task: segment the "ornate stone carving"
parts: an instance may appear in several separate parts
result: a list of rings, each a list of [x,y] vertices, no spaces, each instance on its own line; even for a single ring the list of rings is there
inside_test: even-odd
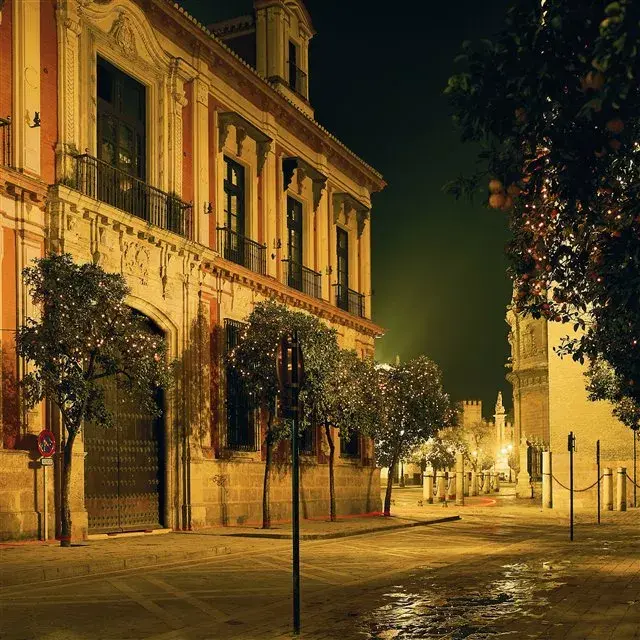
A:
[[[260,176],[263,168],[266,162],[267,157],[271,150],[272,146],[272,140],[265,140],[257,143],[257,175]]]
[[[148,284],[149,266],[149,261],[150,257],[148,248],[134,241],[124,242],[123,262],[124,270],[131,275],[139,278],[142,284]]]
[[[110,34],[115,42],[123,51],[128,57],[137,57],[137,50],[135,42],[135,35],[129,17],[121,10],[118,17],[114,22],[111,29]]]
[[[247,135],[247,133],[245,129],[241,127],[236,127],[236,137],[237,153],[238,157],[242,157],[243,146]]]

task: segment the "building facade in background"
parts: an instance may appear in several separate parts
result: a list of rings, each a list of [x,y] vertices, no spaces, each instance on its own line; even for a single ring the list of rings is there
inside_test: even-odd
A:
[[[559,484],[569,485],[568,433],[572,432],[576,435],[575,470],[575,489],[590,487],[597,479],[596,442],[600,440],[602,468],[611,467],[614,473],[621,467],[626,468],[629,476],[633,478],[633,432],[612,416],[610,403],[602,401],[594,402],[587,400],[585,367],[566,357],[562,359],[553,352],[568,331],[568,325],[518,315],[509,310],[507,316],[511,356],[507,378],[513,387],[515,426],[514,440],[519,450],[520,468],[517,491],[520,496],[541,499],[541,451],[546,450],[552,451],[553,463],[553,507],[560,509],[568,509],[570,493]],[[597,504],[597,485],[590,490],[574,494],[575,505],[595,508]],[[633,494],[631,480],[627,480],[627,495]]]
[[[370,358],[381,330],[371,319],[370,195],[386,186],[381,176],[316,122],[308,98],[308,43],[314,32],[308,12],[299,0],[256,0],[252,16],[206,28],[169,1],[7,0],[0,7],[0,229],[2,349],[1,358],[0,532],[3,538],[42,536],[44,491],[56,508],[59,494],[59,462],[45,487],[34,444],[39,431],[46,426],[62,439],[59,418],[46,402],[30,412],[21,404],[18,383],[28,364],[15,357],[15,329],[36,313],[21,278],[22,269],[50,251],[71,253],[78,262],[90,261],[124,275],[131,290],[129,304],[166,337],[171,358],[181,361],[183,373],[177,390],[160,398],[163,418],[155,420],[107,389],[118,427],[108,431],[87,424],[75,446],[72,495],[74,535],[163,527],[180,529],[260,521],[263,471],[262,424],[248,411],[241,390],[222,364],[222,355],[236,343],[241,327],[256,302],[271,298],[316,315],[338,330],[340,344]],[[361,513],[379,509],[379,481],[370,441],[356,438],[342,445],[336,472],[338,513]],[[306,439],[301,483],[303,516],[328,514],[328,458],[319,432]],[[288,517],[290,493],[285,464],[273,473],[271,496],[273,520]],[[49,531],[55,531],[55,508],[49,514]]]

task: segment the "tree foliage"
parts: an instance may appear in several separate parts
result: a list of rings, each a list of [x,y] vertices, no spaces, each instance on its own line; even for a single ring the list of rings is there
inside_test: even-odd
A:
[[[29,363],[29,369],[22,379],[23,397],[27,406],[33,407],[46,398],[59,409],[66,434],[62,469],[61,528],[61,545],[70,546],[71,518],[69,505],[70,477],[73,444],[85,420],[108,427],[112,425],[113,416],[106,403],[101,380],[112,378],[121,389],[132,396],[152,415],[159,415],[161,410],[156,403],[156,390],[169,387],[171,368],[167,360],[166,340],[150,329],[146,320],[126,305],[129,290],[122,275],[107,273],[95,264],[75,264],[69,254],[52,255],[35,261],[35,266],[24,269],[23,278],[41,315],[39,319],[29,317],[16,334],[17,353]]]
[[[381,378],[380,384],[384,409],[375,437],[377,465],[389,468],[389,474],[384,509],[385,516],[390,513],[392,478],[398,461],[407,458],[419,445],[424,443],[438,431],[455,423],[457,418],[457,412],[448,395],[443,389],[441,372],[437,365],[424,355],[389,369],[378,368]]]
[[[640,203],[639,192],[640,148],[640,82],[640,3],[630,0],[516,0],[506,17],[505,27],[495,38],[475,44],[465,43],[458,61],[465,69],[450,79],[446,92],[463,140],[479,144],[480,171],[447,185],[455,196],[489,190],[489,206],[507,211],[513,238],[507,249],[514,286],[514,310],[568,324],[569,333],[557,349],[560,355],[570,355],[579,362],[603,360],[615,371],[618,396],[637,406],[640,400],[640,297]]]

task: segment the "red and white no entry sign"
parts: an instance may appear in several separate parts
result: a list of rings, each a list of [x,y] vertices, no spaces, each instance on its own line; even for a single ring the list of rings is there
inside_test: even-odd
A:
[[[56,442],[54,434],[49,430],[43,429],[38,436],[37,444],[40,455],[44,458],[50,458],[55,454],[56,448]]]

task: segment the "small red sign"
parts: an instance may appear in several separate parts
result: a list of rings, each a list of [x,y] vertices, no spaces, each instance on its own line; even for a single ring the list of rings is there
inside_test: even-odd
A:
[[[50,458],[55,454],[56,448],[56,442],[54,434],[49,430],[43,429],[38,436],[37,444],[40,455],[44,458]]]

